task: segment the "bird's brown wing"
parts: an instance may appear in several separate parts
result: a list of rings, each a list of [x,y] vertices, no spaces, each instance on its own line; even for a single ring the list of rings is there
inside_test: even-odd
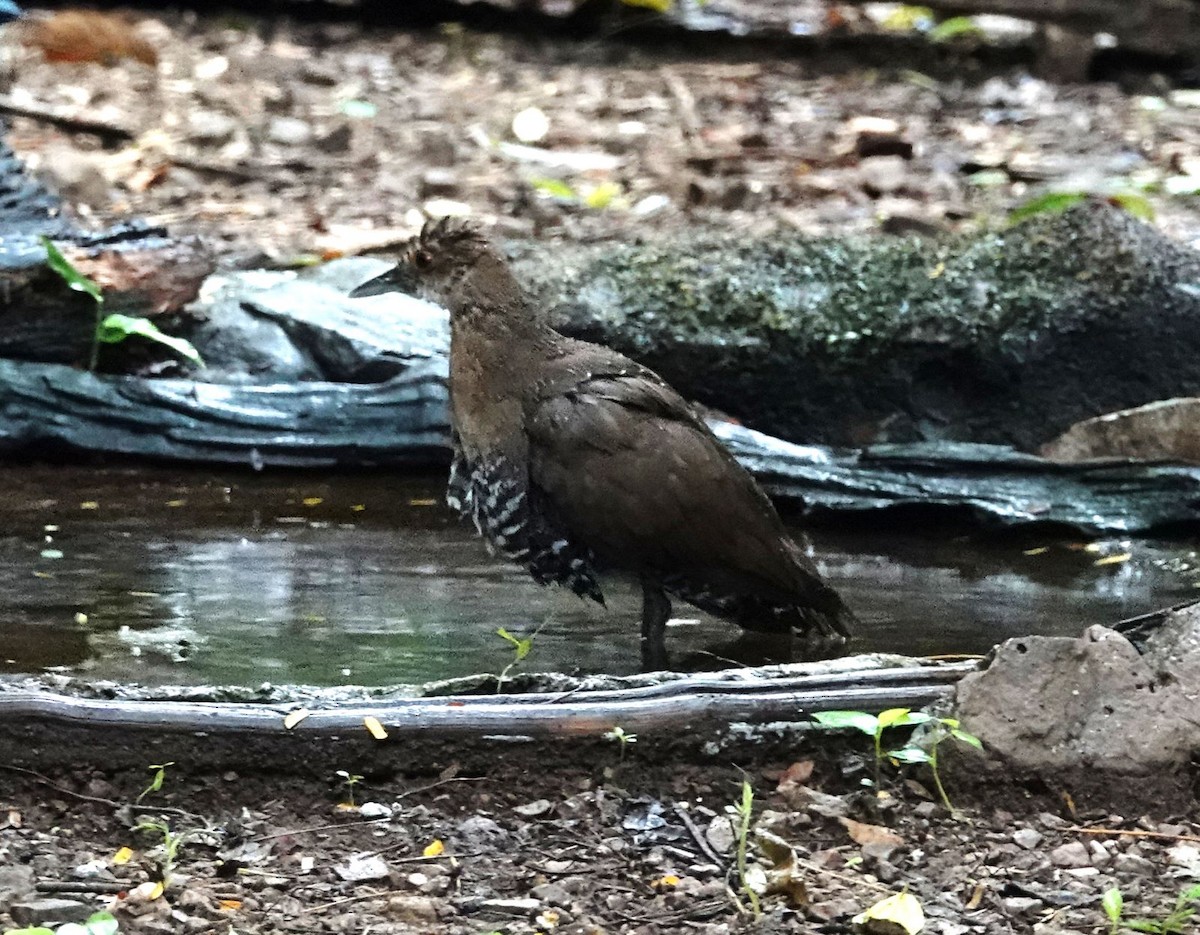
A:
[[[554,506],[575,537],[586,543],[605,563],[667,577],[683,573],[730,592],[767,592],[782,600],[803,600],[810,589],[828,590],[811,565],[791,544],[771,504],[749,475],[720,444],[676,392],[648,372],[590,377],[539,400],[527,419],[531,481]]]

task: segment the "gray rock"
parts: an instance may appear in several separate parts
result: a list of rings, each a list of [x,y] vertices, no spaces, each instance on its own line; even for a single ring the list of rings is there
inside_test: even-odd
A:
[[[1060,846],[1052,850],[1049,856],[1051,861],[1055,866],[1063,868],[1080,868],[1092,866],[1092,859],[1087,847],[1081,842],[1075,841]]]
[[[420,197],[443,196],[457,195],[460,187],[458,175],[451,170],[440,168],[435,168],[424,171],[420,178]]]
[[[902,188],[908,176],[908,165],[903,157],[895,155],[869,157],[862,160],[859,169],[864,188],[872,195],[892,194]]]
[[[1002,900],[1002,905],[1006,913],[1013,916],[1024,916],[1031,915],[1041,910],[1044,904],[1041,900],[1032,897],[1017,896],[1013,897],[1007,897]]]
[[[349,882],[359,882],[386,879],[389,875],[389,868],[386,862],[378,855],[358,854],[350,857],[345,863],[335,866],[334,871],[340,879]]]
[[[1141,856],[1121,853],[1116,856],[1113,863],[1113,871],[1122,874],[1130,874],[1145,877],[1150,877],[1156,875],[1158,871],[1154,863]]]
[[[194,142],[212,145],[218,145],[230,141],[238,128],[238,123],[231,116],[215,111],[199,110],[191,112],[188,116],[188,139]]]
[[[1097,458],[1134,458],[1148,460],[1170,460],[1200,464],[1200,398],[1177,398],[1153,402],[1143,406],[1105,414],[1073,425],[1064,434],[1041,447],[1041,453],[1050,460],[1071,462]]]
[[[530,891],[530,896],[536,899],[542,903],[562,908],[569,907],[572,901],[571,894],[560,884],[553,881],[533,887]]]
[[[34,876],[32,868],[24,865],[17,865],[6,867],[0,867],[0,906],[12,901],[22,899],[34,892]]]
[[[966,676],[957,688],[957,708],[965,729],[979,737],[988,751],[1030,769],[1100,769],[1129,774],[1143,774],[1189,762],[1193,750],[1200,749],[1200,723],[1195,716],[1195,699],[1200,693],[1200,606],[1174,613],[1146,639],[1142,654],[1121,634],[1097,625],[1090,628],[1079,639],[1038,637],[1010,639],[1000,646],[989,668]]]
[[[1031,850],[1037,847],[1042,841],[1044,836],[1034,828],[1022,828],[1012,834],[1012,840],[1020,847],[1027,850]]]
[[[548,800],[544,799],[540,799],[529,803],[514,806],[513,811],[524,817],[539,817],[549,814],[553,809],[553,804]]]
[[[313,127],[307,122],[298,118],[286,116],[276,116],[270,122],[267,129],[267,138],[271,142],[287,146],[302,146],[308,144],[313,138],[315,134]]]
[[[734,827],[733,820],[730,816],[720,815],[710,822],[705,832],[706,840],[717,853],[724,854],[731,852],[737,839],[737,833]]]
[[[54,926],[72,922],[81,924],[96,910],[94,905],[71,899],[59,898],[40,898],[11,904],[8,911],[15,923],[25,926]]]

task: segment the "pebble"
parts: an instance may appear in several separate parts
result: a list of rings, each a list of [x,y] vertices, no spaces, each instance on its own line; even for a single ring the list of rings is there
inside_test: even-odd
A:
[[[387,903],[387,914],[398,922],[423,922],[436,921],[438,917],[436,901],[427,897],[411,895],[392,896]]]
[[[569,907],[572,900],[570,893],[560,884],[555,882],[549,882],[533,887],[530,891],[530,896],[538,900],[542,903],[558,907]]]
[[[459,180],[457,174],[451,170],[443,168],[431,168],[421,174],[419,190],[421,197],[442,196],[455,195],[459,189]]]
[[[1071,868],[1091,867],[1091,856],[1087,848],[1082,842],[1074,841],[1060,846],[1051,851],[1049,856],[1052,863],[1058,867]]]
[[[13,903],[8,909],[8,913],[16,924],[27,926],[53,926],[68,923],[82,923],[95,911],[92,905],[75,900],[59,898],[45,898]]]
[[[196,110],[191,113],[188,118],[188,138],[194,142],[210,144],[220,144],[229,141],[237,130],[237,123],[232,117],[216,111]]]
[[[722,854],[731,852],[737,839],[737,835],[733,825],[733,820],[729,816],[721,815],[714,819],[708,826],[705,833],[706,840],[716,852]]]
[[[1007,897],[1002,900],[1002,905],[1005,912],[1011,916],[1020,916],[1031,915],[1041,910],[1043,906],[1043,902],[1037,898],[1021,896]]]
[[[1119,873],[1150,877],[1156,874],[1155,865],[1149,860],[1141,856],[1126,854],[1118,854],[1114,861],[1114,870]]]
[[[1032,828],[1022,828],[1012,834],[1012,841],[1023,849],[1031,850],[1037,847],[1042,841],[1044,837],[1041,833]]]
[[[310,142],[314,135],[313,126],[298,118],[285,116],[273,117],[268,126],[267,136],[270,141],[281,145],[294,146],[301,146]]]
[[[872,156],[861,160],[859,170],[864,189],[871,195],[892,194],[903,187],[908,177],[908,167],[906,162],[901,156]]]
[[[513,807],[513,811],[524,817],[540,817],[548,814],[553,810],[553,805],[548,799],[541,799],[531,802]]]

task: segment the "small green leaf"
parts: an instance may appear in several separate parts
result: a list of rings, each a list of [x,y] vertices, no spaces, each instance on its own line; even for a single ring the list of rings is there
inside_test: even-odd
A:
[[[117,919],[109,912],[97,912],[90,916],[85,923],[88,935],[114,935],[118,932],[119,926]]]
[[[911,709],[905,708],[895,708],[882,711],[877,717],[879,727],[885,729],[892,726],[905,723],[904,718],[911,713]]]
[[[952,729],[951,734],[954,738],[977,749],[982,750],[983,745],[979,738],[967,732],[957,729]]]
[[[1119,921],[1123,913],[1123,897],[1121,892],[1118,888],[1114,887],[1104,892],[1101,903],[1103,910],[1109,921],[1115,924]]]
[[[1183,891],[1180,895],[1180,901],[1187,902],[1200,900],[1200,885],[1195,885]]]
[[[532,649],[532,639],[528,638],[517,640],[515,651],[517,661],[523,660],[528,656]]]
[[[869,735],[874,735],[879,723],[875,716],[865,712],[857,711],[838,711],[815,712],[813,718],[822,726],[835,729],[855,729]]]
[[[535,190],[542,192],[554,198],[566,201],[578,201],[578,196],[574,188],[569,184],[561,180],[549,178],[535,178],[530,180],[530,183]]]
[[[1123,928],[1139,932],[1154,933],[1154,935],[1162,935],[1163,931],[1163,927],[1161,923],[1150,920],[1139,919],[1135,920],[1127,920],[1122,923]]]
[[[113,314],[105,317],[98,327],[97,338],[102,343],[119,343],[133,335],[141,336],[170,348],[178,354],[191,360],[198,365],[203,366],[203,362],[196,348],[188,340],[164,334],[148,319],[120,314]]]
[[[1086,199],[1087,195],[1082,192],[1052,192],[1034,198],[1017,207],[1009,213],[1008,220],[1010,224],[1016,224],[1038,215],[1060,213]]]
[[[54,931],[45,927],[26,927],[28,928],[6,930],[3,935],[55,935]]]
[[[934,42],[946,42],[965,36],[980,37],[984,35],[983,31],[971,16],[959,16],[950,18],[940,23],[928,32],[928,38]]]
[[[1149,200],[1140,194],[1131,192],[1114,194],[1109,200],[1131,215],[1144,220],[1151,221],[1155,219],[1155,211]]]
[[[621,187],[617,183],[609,181],[601,183],[589,191],[583,200],[588,208],[600,210],[608,207],[621,193]]]
[[[520,646],[520,641],[505,628],[501,627],[496,630],[496,634],[516,648]]]
[[[92,280],[80,273],[58,249],[49,238],[42,236],[40,240],[47,254],[47,265],[64,280],[71,289],[84,292],[91,296],[97,304],[102,304],[104,300],[100,287]]]
[[[673,7],[673,0],[620,0],[627,6],[637,7],[649,9],[659,13],[666,13]]]

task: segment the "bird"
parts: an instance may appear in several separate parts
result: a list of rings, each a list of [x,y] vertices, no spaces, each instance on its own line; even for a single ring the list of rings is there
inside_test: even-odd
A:
[[[852,612],[791,539],[768,497],[678,392],[652,370],[611,349],[560,334],[518,282],[507,261],[473,222],[445,217],[427,222],[416,236],[400,246],[397,264],[349,292],[352,299],[396,291],[428,299],[449,311],[451,335],[449,369],[452,457],[447,500],[500,554],[521,565],[541,584],[556,584],[604,605],[600,574],[620,571],[638,578],[642,590],[641,663],[645,672],[668,668],[665,631],[673,597],[749,630],[789,633],[845,644],[854,620]]]

